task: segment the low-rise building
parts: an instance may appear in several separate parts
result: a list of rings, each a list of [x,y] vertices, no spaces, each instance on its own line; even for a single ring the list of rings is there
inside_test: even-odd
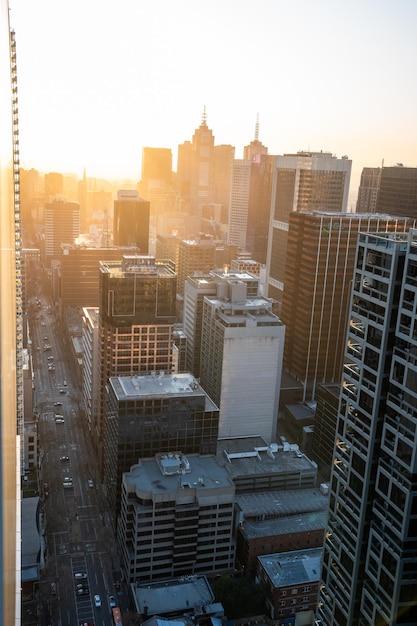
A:
[[[308,550],[302,550],[262,556],[258,558],[258,578],[270,587],[271,596],[267,603],[270,617],[275,620],[286,620],[292,618],[298,613],[316,610],[323,550],[319,547]]]

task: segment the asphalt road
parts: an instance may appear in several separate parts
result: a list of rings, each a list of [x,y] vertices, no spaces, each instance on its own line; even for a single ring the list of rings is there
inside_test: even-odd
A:
[[[39,416],[40,460],[40,478],[42,505],[42,520],[46,556],[39,588],[39,625],[72,626],[88,622],[103,626],[111,625],[112,621],[108,599],[109,595],[114,595],[123,613],[127,608],[127,598],[123,584],[119,591],[114,584],[120,579],[117,550],[95,459],[91,438],[82,409],[81,394],[57,315],[43,296],[38,294],[40,306],[34,301],[35,312],[31,330],[35,388],[35,407]],[[88,582],[88,593],[78,595],[76,585]],[[94,601],[94,594],[100,594],[102,607],[97,608]],[[87,574],[87,580],[76,580],[75,573]],[[56,414],[63,416],[56,420]]]

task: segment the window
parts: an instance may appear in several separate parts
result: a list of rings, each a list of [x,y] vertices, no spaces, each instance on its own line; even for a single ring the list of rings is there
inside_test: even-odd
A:
[[[287,594],[287,590],[283,589],[282,588],[281,593],[280,595],[282,596],[286,596]]]
[[[298,589],[297,588],[293,588],[291,592],[293,594],[291,595],[296,595],[298,593]]]

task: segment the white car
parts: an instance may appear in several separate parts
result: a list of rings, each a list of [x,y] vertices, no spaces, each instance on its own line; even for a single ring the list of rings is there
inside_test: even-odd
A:
[[[102,607],[101,606],[101,600],[100,595],[96,594],[94,597],[95,606],[98,608]]]
[[[94,486],[94,484],[93,480],[89,479],[88,482],[88,487],[93,488]]]

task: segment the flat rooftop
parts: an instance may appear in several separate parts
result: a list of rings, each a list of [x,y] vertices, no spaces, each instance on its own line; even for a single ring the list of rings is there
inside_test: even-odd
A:
[[[139,613],[143,614],[146,610],[148,615],[159,615],[189,611],[196,607],[199,607],[211,604],[214,599],[214,594],[205,576],[192,575],[170,580],[131,586],[133,595],[135,599],[137,608]]]
[[[262,446],[257,438],[244,438],[233,440],[229,439],[219,440],[217,447],[217,457],[220,463],[225,464],[232,478],[243,476],[274,474],[293,472],[309,473],[318,471],[316,463],[300,452],[297,445],[288,444],[289,449],[285,452],[281,445],[273,444],[269,446],[265,444]],[[255,445],[251,446],[252,440]]]
[[[296,525],[298,532],[302,532],[325,529],[327,523],[328,509],[328,496],[323,495],[318,489],[302,489],[300,490],[283,490],[249,494],[239,494],[235,495],[235,501],[240,510],[240,517],[243,523],[242,533],[249,539],[275,535],[283,535],[293,532]]]
[[[202,456],[193,454],[182,457],[187,465],[186,471],[179,470],[172,473],[164,473],[161,469],[161,462],[155,458],[149,459],[141,459],[137,465],[132,466],[130,472],[123,474],[123,480],[130,486],[134,485],[138,492],[146,492],[154,494],[167,494],[177,493],[179,489],[197,489],[201,491],[224,488],[235,490],[228,471],[218,463],[215,456]],[[173,457],[181,453],[172,453]]]
[[[312,548],[314,549],[304,550],[259,556],[258,560],[267,574],[274,587],[283,587],[318,582],[320,578],[321,563],[323,550],[320,548]]]
[[[111,377],[108,382],[112,387],[118,401],[139,400],[149,397],[158,398],[166,397],[201,396],[205,397],[205,410],[219,410],[199,384],[192,374],[188,373],[167,374],[158,371],[148,375],[122,376]]]

